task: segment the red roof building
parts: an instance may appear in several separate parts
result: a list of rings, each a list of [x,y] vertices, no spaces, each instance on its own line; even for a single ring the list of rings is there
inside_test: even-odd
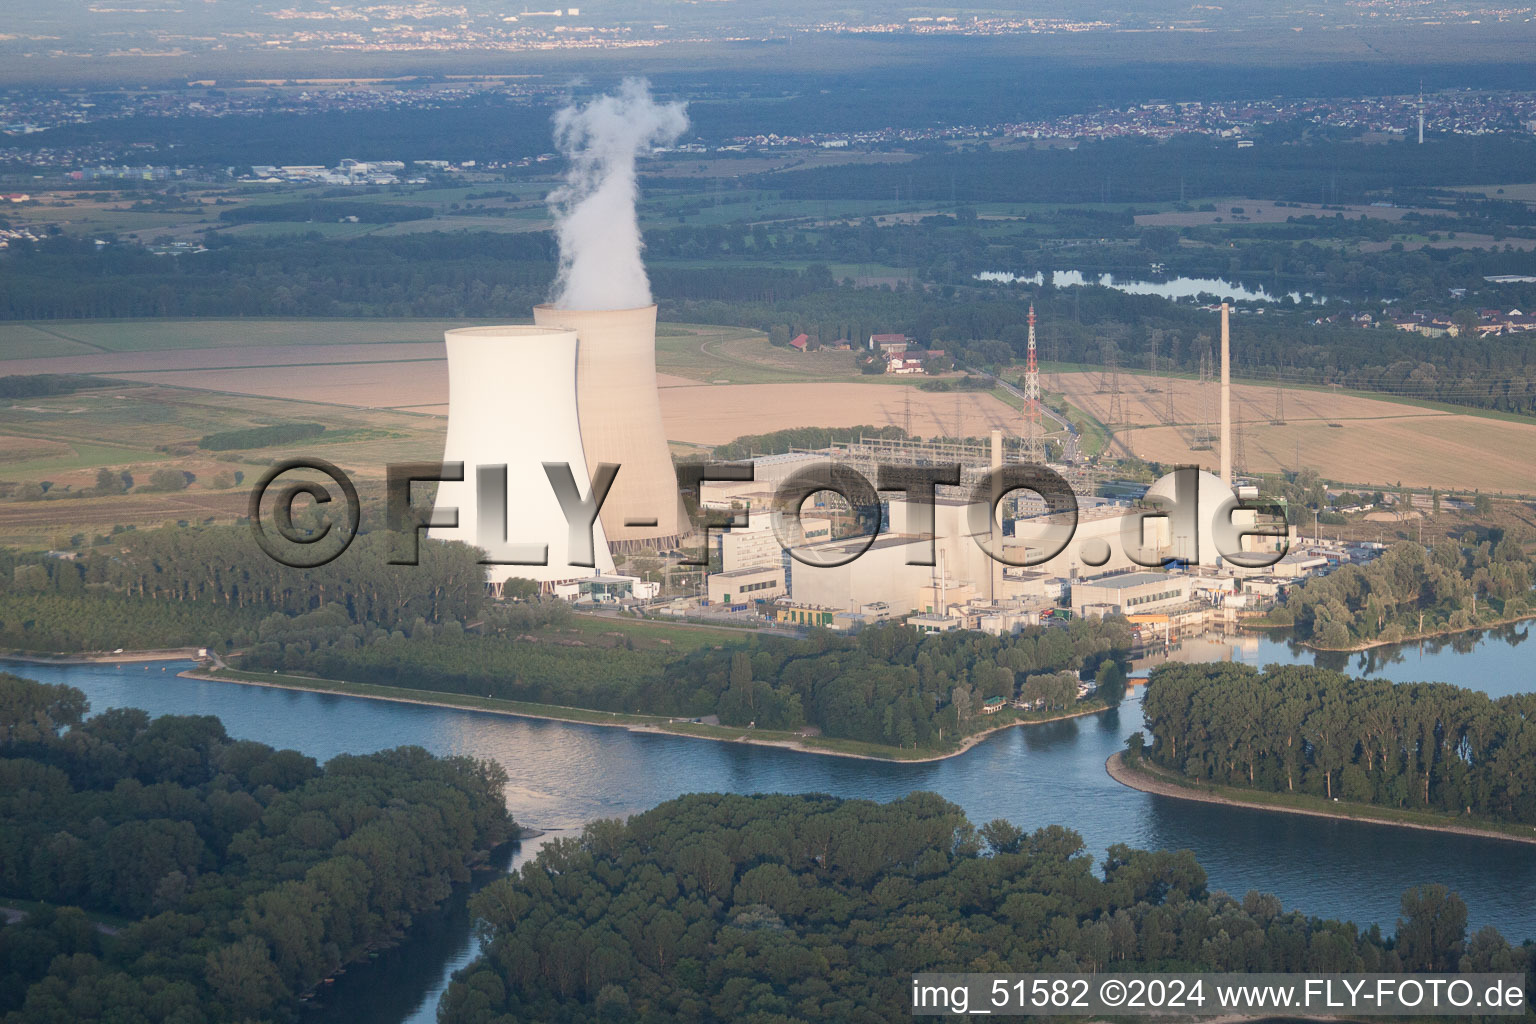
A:
[[[789,341],[789,346],[794,349],[801,352],[807,351],[809,339],[807,334],[802,333]]]

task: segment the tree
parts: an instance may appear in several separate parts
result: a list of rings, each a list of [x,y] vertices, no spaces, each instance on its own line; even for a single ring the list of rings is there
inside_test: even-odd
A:
[[[165,492],[182,490],[186,488],[188,484],[187,474],[183,471],[165,468],[155,470],[151,473],[147,485],[141,486],[140,490],[146,489],[159,492]]]
[[[94,489],[100,494],[106,495],[121,494],[125,489],[123,478],[121,474],[105,467],[97,469]]]
[[[205,978],[214,995],[228,1006],[238,1019],[263,1014],[288,997],[288,992],[281,980],[265,943],[255,935],[248,935],[236,942],[208,954]]]
[[[1108,705],[1112,707],[1118,706],[1123,700],[1126,692],[1127,676],[1123,668],[1117,660],[1110,658],[1101,663],[1095,677],[1097,690],[1096,695]]]
[[[1405,892],[1401,901],[1402,916],[1398,921],[1397,949],[1405,969],[1412,971],[1454,971],[1460,961],[1465,939],[1467,907],[1460,897],[1439,884],[1415,886]]]
[[[1023,845],[1025,834],[1022,829],[1003,819],[995,819],[980,827],[979,832],[982,839],[994,854],[1014,854],[1019,852]]]

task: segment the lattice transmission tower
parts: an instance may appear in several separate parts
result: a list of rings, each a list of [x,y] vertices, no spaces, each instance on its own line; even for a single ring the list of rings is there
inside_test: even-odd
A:
[[[1244,418],[1240,412],[1234,419],[1233,428],[1233,456],[1232,467],[1234,476],[1247,466],[1245,427]]]
[[[1194,434],[1191,449],[1197,451],[1208,451],[1212,449],[1215,438],[1212,386],[1213,381],[1211,353],[1208,345],[1201,351],[1198,390],[1198,397],[1200,405],[1200,418]]]
[[[1125,421],[1118,363],[1118,350],[1113,342],[1105,342],[1103,348],[1104,374],[1107,380],[1106,387],[1110,395],[1110,400],[1107,420],[1111,427]]]

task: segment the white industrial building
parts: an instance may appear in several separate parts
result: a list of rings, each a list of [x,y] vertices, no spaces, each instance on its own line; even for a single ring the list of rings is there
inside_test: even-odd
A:
[[[737,605],[759,601],[772,601],[787,595],[783,563],[745,567],[709,575],[707,581],[707,591],[709,603],[719,605]]]
[[[1075,615],[1094,617],[1112,614],[1135,615],[1163,612],[1191,603],[1192,579],[1186,574],[1143,571],[1099,576],[1074,581],[1071,590],[1072,609]]]

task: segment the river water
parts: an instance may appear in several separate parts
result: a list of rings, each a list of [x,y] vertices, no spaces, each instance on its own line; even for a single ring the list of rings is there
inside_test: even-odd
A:
[[[1394,930],[1401,891],[1420,882],[1440,882],[1462,893],[1474,928],[1492,923],[1513,941],[1536,936],[1536,848],[1516,843],[1186,802],[1127,790],[1106,776],[1104,762],[1143,721],[1135,700],[1102,715],[999,732],[962,756],[918,765],[809,755],[778,749],[279,689],[179,678],[184,663],[55,666],[4,664],[9,672],[81,688],[95,709],[134,705],[155,714],[212,714],[221,718],[232,735],[296,749],[320,759],[414,743],[437,753],[496,758],[510,774],[507,802],[518,822],[561,834],[597,817],[628,815],[689,791],[816,792],[883,801],[917,790],[931,790],[962,806],[976,825],[1001,816],[1029,829],[1058,823],[1079,831],[1096,856],[1116,841],[1147,848],[1191,848],[1209,873],[1211,885],[1239,895],[1252,888],[1276,893],[1287,907]],[[1313,664],[1402,681],[1437,679],[1498,694],[1536,689],[1522,646],[1529,633],[1522,627],[1459,637],[1445,643],[1325,657],[1267,637],[1205,647],[1188,643],[1179,656]],[[423,925],[411,942],[340,978],[310,1020],[430,1023],[450,972],[468,962],[476,950],[462,896]],[[512,867],[530,856],[538,840],[513,851]]]

